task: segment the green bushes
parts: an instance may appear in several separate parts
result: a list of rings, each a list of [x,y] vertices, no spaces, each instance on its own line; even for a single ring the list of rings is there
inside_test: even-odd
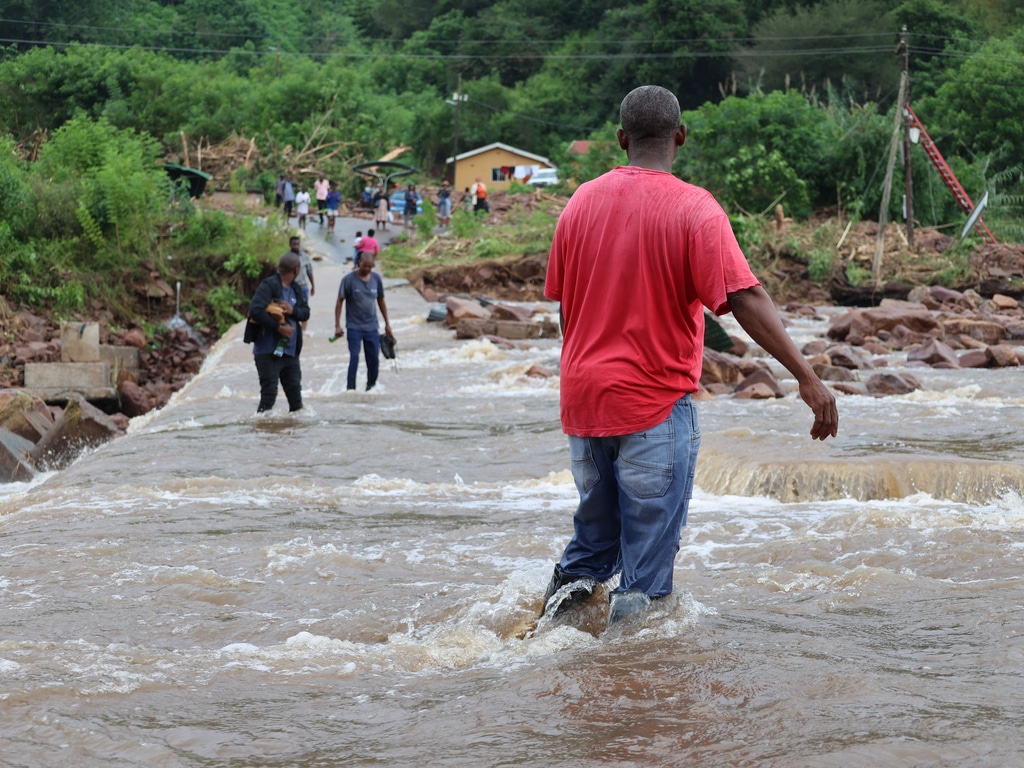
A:
[[[246,315],[243,312],[250,300],[226,284],[212,289],[206,293],[206,300],[214,315],[213,322],[217,329],[218,334],[224,334],[231,326],[245,319]]]
[[[868,190],[871,160],[884,157],[889,135],[884,118],[873,109],[834,104],[823,106],[796,92],[753,93],[744,98],[732,96],[683,115],[689,138],[677,157],[676,170],[682,178],[710,189],[728,209],[735,207],[758,213],[780,198],[788,214],[799,218],[807,216],[813,208],[836,204],[839,196],[848,204],[859,202]]]
[[[122,322],[140,321],[137,312],[160,308],[150,304],[138,289],[158,277],[213,287],[205,296],[220,332],[238,319],[251,281],[261,276],[284,249],[282,233],[244,217],[194,209],[190,202],[180,200],[162,166],[157,142],[132,130],[119,129],[103,118],[94,120],[78,115],[57,129],[40,148],[36,163],[20,162],[10,137],[0,137],[0,294],[27,307],[69,317],[91,305],[101,306]]]

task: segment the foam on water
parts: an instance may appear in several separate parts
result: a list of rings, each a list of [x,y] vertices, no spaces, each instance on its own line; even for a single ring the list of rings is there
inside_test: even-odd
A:
[[[26,496],[35,488],[43,484],[50,478],[56,475],[54,471],[37,473],[30,481],[21,482],[0,483],[0,516],[10,513],[19,509]]]
[[[402,355],[400,364],[403,369],[411,369],[434,368],[442,366],[457,366],[502,363],[509,361],[524,360],[532,361],[557,359],[557,347],[549,348],[531,345],[527,348],[504,349],[485,339],[476,339],[463,342],[458,345],[442,349],[422,349],[409,351]]]
[[[510,672],[523,663],[534,663],[538,657],[597,648],[602,644],[625,642],[634,637],[672,638],[686,633],[701,616],[714,613],[687,594],[671,599],[628,633],[616,632],[597,637],[591,632],[563,625],[535,634],[530,631],[536,620],[537,581],[546,568],[535,567],[513,573],[503,585],[482,588],[476,597],[440,620],[424,620],[410,613],[405,630],[390,632],[382,642],[363,642],[302,630],[280,642],[263,645],[243,639],[211,650],[196,647],[173,650],[118,643],[102,645],[82,640],[55,642],[23,640],[0,643],[0,677],[4,691],[0,699],[42,686],[79,695],[126,694],[144,687],[208,684],[219,676],[242,670],[259,675],[286,676],[330,674],[344,676],[390,671],[414,674],[477,666]]]

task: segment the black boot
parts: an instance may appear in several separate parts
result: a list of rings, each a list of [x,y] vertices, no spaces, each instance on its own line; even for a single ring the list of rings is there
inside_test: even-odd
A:
[[[598,584],[593,577],[565,574],[557,564],[546,590],[540,616],[544,616],[550,610],[551,616],[556,617],[562,614],[570,608],[584,601],[592,595]],[[561,599],[552,605],[552,598],[562,589],[568,587],[562,594]]]
[[[613,592],[610,596],[610,609],[606,625],[610,626],[633,614],[643,610],[651,604],[651,597],[639,590],[631,589],[620,592]]]

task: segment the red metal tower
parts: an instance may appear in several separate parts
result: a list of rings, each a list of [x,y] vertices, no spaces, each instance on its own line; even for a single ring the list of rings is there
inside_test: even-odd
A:
[[[944,183],[951,192],[962,209],[969,215],[974,212],[975,206],[967,194],[935,144],[908,103],[905,107],[905,112],[909,127],[920,130],[920,142],[928,158],[936,168]],[[987,242],[993,244],[997,242],[995,238],[979,216],[974,224],[974,228],[983,238]]]

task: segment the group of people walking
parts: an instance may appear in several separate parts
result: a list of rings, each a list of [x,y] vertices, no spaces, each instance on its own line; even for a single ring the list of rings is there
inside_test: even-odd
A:
[[[303,334],[310,316],[309,298],[315,294],[315,281],[311,259],[296,235],[289,241],[289,250],[280,257],[275,274],[263,280],[251,300],[243,341],[251,344],[260,386],[260,398],[256,413],[270,411],[275,405],[279,388],[283,389],[291,413],[302,409],[300,356],[303,344]],[[374,269],[379,248],[372,229],[361,241],[367,249],[356,253],[355,267],[343,277],[336,297],[332,342],[347,335],[350,358],[347,374],[347,390],[355,390],[361,350],[365,359],[367,372],[366,391],[373,390],[377,383],[381,342],[377,311],[383,317],[385,339],[393,339],[381,276]],[[343,308],[346,314],[344,328],[341,321]]]
[[[322,172],[312,186],[313,196],[304,184],[297,184],[281,172],[275,184],[275,207],[282,209],[286,222],[293,214],[297,216],[299,229],[305,230],[311,212],[310,208],[315,202],[319,225],[323,227],[326,223],[328,233],[334,231],[335,220],[340,210],[341,196],[334,183],[329,181]]]
[[[342,197],[335,185],[321,173],[312,186],[313,193],[302,183],[297,184],[282,172],[275,183],[275,206],[282,210],[286,221],[296,215],[299,230],[305,230],[314,200],[320,227],[326,224],[327,232],[333,232]],[[379,231],[386,231],[394,218],[392,198],[382,184],[375,187],[367,187],[363,192],[362,202],[371,208],[374,216],[375,228]],[[401,193],[402,209],[400,213],[403,228],[414,227],[414,218],[421,210],[423,197],[414,184],[408,183]],[[472,186],[465,189],[461,200],[467,212],[490,212],[486,185],[478,177]],[[444,180],[438,190],[436,198],[438,225],[446,229],[451,226],[451,218],[453,206],[453,189],[448,181]]]
[[[244,339],[253,345],[253,353],[260,384],[260,400],[256,412],[266,412],[274,407],[279,387],[283,389],[291,412],[302,409],[300,357],[305,330],[310,316],[309,301],[316,291],[312,260],[302,248],[300,236],[292,236],[289,242],[289,250],[280,257],[276,274],[262,281],[250,304]],[[353,269],[341,280],[335,305],[335,329],[330,341],[347,336],[350,355],[346,386],[348,390],[355,390],[360,354],[364,355],[367,370],[366,391],[373,390],[378,378],[381,341],[377,311],[383,317],[385,338],[392,338],[382,279],[374,269],[381,248],[375,232],[387,229],[391,202],[383,187],[378,186],[371,198],[377,228],[357,233],[352,257]],[[319,223],[333,232],[342,196],[324,174],[319,174],[310,193],[303,184],[297,185],[281,173],[275,187],[275,197],[286,218],[297,215],[299,229],[305,231],[314,199]],[[439,226],[450,227],[452,208],[452,190],[445,180],[437,193]],[[423,198],[411,182],[403,192],[403,220],[406,227],[410,226]],[[473,188],[467,189],[463,199],[471,195],[474,210],[488,211],[486,186],[478,178]],[[342,309],[346,311],[344,328],[342,324]]]

